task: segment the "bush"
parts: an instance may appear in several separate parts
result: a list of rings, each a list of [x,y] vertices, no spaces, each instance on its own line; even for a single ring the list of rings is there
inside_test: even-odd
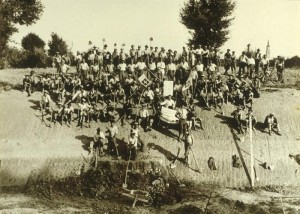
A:
[[[3,67],[4,68],[11,67],[16,68],[20,68],[22,67],[22,63],[24,59],[24,51],[21,51],[16,48],[9,48],[5,50],[4,54],[4,58],[2,58],[2,62],[4,62]]]
[[[288,68],[300,67],[300,57],[298,56],[294,56],[294,57],[287,59],[286,59],[285,63],[285,67]]]
[[[36,67],[43,68],[47,67],[48,57],[44,50],[45,49],[38,48],[34,48],[34,50],[33,52],[29,51],[25,51],[25,57],[22,63],[22,67]]]

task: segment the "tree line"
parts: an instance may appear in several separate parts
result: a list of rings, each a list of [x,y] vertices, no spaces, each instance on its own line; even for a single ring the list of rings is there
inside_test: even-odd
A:
[[[37,34],[33,33],[29,33],[29,34],[22,38],[21,44],[22,48],[20,49],[13,47],[7,47],[3,53],[2,65],[0,61],[0,68],[8,67],[19,68],[26,68],[30,67],[31,68],[35,67],[44,68],[52,65],[52,58],[57,51],[62,55],[69,55],[73,56],[73,54],[68,50],[68,46],[66,42],[56,33],[51,33],[51,39],[48,43],[49,50],[48,48],[47,52],[45,48],[46,44],[45,41],[40,38]]]

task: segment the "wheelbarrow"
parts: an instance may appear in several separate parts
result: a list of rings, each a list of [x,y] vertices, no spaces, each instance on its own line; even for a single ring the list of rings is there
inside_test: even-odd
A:
[[[126,188],[122,187],[124,188],[121,188],[121,195],[125,196],[134,200],[132,206],[133,207],[135,207],[136,202],[139,201],[143,202],[144,205],[148,206],[152,205],[153,201],[153,200],[150,195],[149,192],[140,190],[130,190]]]

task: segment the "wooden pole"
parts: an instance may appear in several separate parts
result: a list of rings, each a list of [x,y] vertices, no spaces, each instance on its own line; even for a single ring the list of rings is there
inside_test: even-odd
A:
[[[254,163],[253,148],[252,133],[252,113],[249,113],[249,127],[250,133],[249,131],[250,139],[250,152],[251,163],[250,165],[251,169],[250,173],[251,171],[251,188],[255,187],[254,186]]]

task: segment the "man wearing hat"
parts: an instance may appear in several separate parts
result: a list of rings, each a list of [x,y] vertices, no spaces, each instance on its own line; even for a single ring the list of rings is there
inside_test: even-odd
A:
[[[158,61],[159,55],[158,47],[155,47],[155,49],[152,53],[152,57],[156,63]]]
[[[53,112],[51,107],[50,104],[51,103],[53,102],[49,95],[49,92],[46,90],[45,90],[43,95],[42,96],[39,104],[41,113],[42,113],[42,121],[44,121],[44,116],[48,114],[52,117],[50,117],[51,123],[52,121],[53,116],[52,113]]]
[[[63,119],[63,113],[64,107],[63,109],[63,104],[64,103],[60,102],[58,103],[57,104],[57,109],[56,107],[53,111],[54,123],[55,125],[57,121],[62,125]]]
[[[267,130],[270,136],[272,131],[276,131],[275,129],[277,129],[277,133],[277,134],[281,135],[280,127],[277,119],[274,115],[275,114],[269,113],[271,114],[267,115],[264,122],[265,128],[269,129]]]
[[[135,161],[137,157],[138,145],[138,139],[135,133],[134,132],[130,132],[129,139],[128,138],[127,153],[128,159],[131,160]]]
[[[162,57],[160,57],[160,61],[157,63],[158,77],[159,79],[160,77],[160,79],[164,77],[165,73],[165,67],[166,67]]]
[[[254,56],[255,62],[255,73],[258,74],[259,68],[261,61],[262,56],[261,58],[260,48],[259,50],[258,48]]]
[[[89,70],[89,66],[86,62],[85,59],[82,59],[82,61],[80,65],[80,76],[78,76],[82,79],[87,77]]]
[[[145,45],[145,48],[142,54],[143,57],[147,66],[149,65],[150,51],[148,48],[148,45]]]
[[[30,81],[29,75],[25,75],[25,78],[23,80],[23,91],[26,91],[28,95],[28,97],[31,96],[32,89],[31,87],[32,83],[31,85],[31,79]]]
[[[100,127],[99,126],[96,130],[96,133],[93,138],[93,141],[90,142],[89,150],[97,153],[95,154],[100,156],[100,157],[104,155],[103,146],[104,148],[105,138],[105,134],[102,132]],[[98,150],[98,154],[97,152]]]
[[[175,78],[176,66],[173,62],[173,58],[171,56],[169,59],[169,64],[167,66],[167,73],[169,80],[175,81]]]
[[[63,116],[65,121],[66,121],[67,126],[71,127],[69,126],[71,126],[72,116],[74,112],[74,108],[71,106],[71,102],[67,102],[69,103],[65,104],[63,112]]]
[[[140,110],[138,114],[138,119],[139,123],[143,128],[145,132],[150,131],[151,131],[152,123],[152,121],[150,121],[150,117],[147,107],[146,109],[147,104],[142,104],[142,108]]]
[[[247,73],[247,69],[248,57],[247,58],[246,53],[247,52],[243,51],[241,56],[239,58],[239,71],[238,76],[241,77]]]
[[[180,125],[179,130],[178,141],[180,141],[181,134],[183,134],[183,135],[187,132],[188,128],[187,119],[188,112],[187,108],[187,104],[185,103],[180,107],[182,108],[178,109],[175,115],[179,120],[179,127]]]
[[[192,131],[188,129],[184,134],[184,147],[185,151],[184,156],[184,160],[186,165],[189,165],[189,155],[191,148],[192,147],[194,142],[194,138],[191,132]]]
[[[41,98],[40,105],[40,110],[42,111],[48,109],[46,108],[50,108],[50,102],[53,102],[50,96],[48,91],[46,90],[45,89],[44,93]]]
[[[162,102],[161,101],[160,105],[170,109],[175,109],[175,103],[171,96],[172,95],[168,95],[166,99]]]
[[[136,51],[133,44],[132,46],[131,44],[131,49],[129,51],[129,56],[132,60],[133,58],[133,62],[136,63],[135,60]]]
[[[225,73],[223,74],[228,75],[228,71],[230,68],[231,62],[231,58],[230,49],[227,49],[227,51],[224,55],[224,65]]]
[[[108,154],[113,155],[119,156],[118,149],[116,143],[117,136],[119,132],[117,126],[113,123],[116,121],[112,120],[109,127],[107,127],[106,132],[106,136],[108,140],[108,149],[107,147]]]
[[[77,74],[79,74],[81,61],[82,61],[82,56],[80,52],[78,50],[77,53],[75,57],[76,64],[76,68]]]
[[[284,83],[284,81],[283,74],[285,66],[284,59],[283,57],[278,56],[277,60],[275,62],[275,67],[277,71],[278,81],[282,83]]]
[[[236,71],[236,56],[235,51],[232,51],[231,56],[231,62],[230,67],[233,75],[235,75]]]
[[[244,134],[242,122],[243,118],[242,111],[242,109],[239,105],[236,110],[231,113],[231,115],[232,115],[237,129],[239,134]]]
[[[246,132],[248,127],[250,128],[250,119],[252,123],[252,130],[255,131],[255,126],[257,122],[257,120],[255,116],[253,114],[253,110],[252,108],[248,108],[248,113],[247,113],[245,118],[246,126]]]
[[[81,126],[82,129],[83,125],[83,121],[85,120],[86,123],[88,123],[88,127],[90,127],[89,120],[89,110],[91,107],[87,102],[85,98],[82,98],[82,102],[78,104],[79,110],[78,126]]]
[[[105,47],[105,50],[103,52],[103,57],[104,55],[103,61],[104,65],[103,65],[106,71],[106,67],[111,61],[112,63],[112,54],[106,49],[107,47],[107,45],[103,46]]]
[[[117,68],[118,68],[119,74],[119,78],[122,82],[125,78],[125,75],[127,67],[127,66],[124,59],[122,59],[121,58],[120,63]]]
[[[60,66],[62,58],[60,54],[58,53],[60,52],[56,52],[55,56],[53,58],[53,63],[55,66],[57,70],[57,74],[59,72],[60,68]]]

